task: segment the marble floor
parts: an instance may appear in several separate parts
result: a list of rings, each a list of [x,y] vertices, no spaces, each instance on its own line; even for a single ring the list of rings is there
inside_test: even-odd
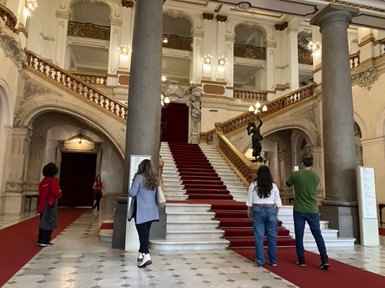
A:
[[[190,251],[151,251],[153,264],[143,269],[137,268],[137,252],[127,252],[111,248],[111,244],[100,242],[98,238],[98,229],[103,220],[112,218],[112,213],[102,213],[95,215],[90,211],[85,213],[53,240],[54,246],[49,248],[44,248],[12,277],[3,287],[10,288],[63,288],[136,287],[189,287],[193,288],[218,287],[266,288],[293,287],[297,286],[261,267],[257,267],[250,261],[230,250]],[[377,247],[365,247],[357,245],[352,248],[340,248],[328,249],[329,257],[354,266],[385,276],[385,237],[380,237],[381,245]],[[20,216],[0,216],[0,229],[36,215],[25,214]],[[315,248],[308,250],[316,252]]]

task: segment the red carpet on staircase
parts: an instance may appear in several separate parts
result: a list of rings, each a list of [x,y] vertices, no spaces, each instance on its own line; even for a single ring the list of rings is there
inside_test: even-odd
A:
[[[320,261],[319,255],[305,250],[306,267],[301,267],[295,264],[296,255],[295,248],[279,248],[277,252],[278,260],[278,264],[275,268],[269,265],[264,265],[265,268],[301,288],[312,288],[316,287],[329,288],[339,288],[343,287],[356,288],[368,287],[373,288],[381,288],[385,287],[385,277],[335,260],[329,258],[330,267],[327,271],[319,269]],[[245,249],[233,248],[232,250],[253,262],[254,262],[255,256],[254,249]]]
[[[0,230],[0,265],[1,269],[0,276],[0,288],[18,271],[42,249],[53,249],[55,248],[42,248],[35,245],[37,239],[39,220],[39,216],[37,216],[32,218]],[[88,209],[82,208],[58,208],[58,227],[53,232],[52,237],[54,238],[60,233],[69,225],[85,212]]]
[[[197,144],[177,143],[169,143],[169,147],[182,180],[188,197],[188,201],[201,201],[201,203],[207,203],[212,205],[211,211],[216,213],[215,219],[220,221],[219,228],[225,231],[224,238],[230,241],[230,248],[235,247],[243,248],[250,247],[254,247],[255,244],[252,229],[251,219],[247,217],[247,209],[245,203],[232,200],[233,198],[227,188]],[[289,230],[285,229],[281,226],[283,222],[279,222],[278,238],[277,242],[279,246],[294,246],[294,239],[289,236]]]

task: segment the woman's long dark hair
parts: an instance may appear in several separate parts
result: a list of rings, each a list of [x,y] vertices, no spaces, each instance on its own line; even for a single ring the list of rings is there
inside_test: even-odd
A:
[[[158,186],[158,179],[156,171],[154,167],[149,159],[145,159],[139,164],[138,169],[134,177],[136,177],[136,175],[141,174],[143,177],[143,185],[146,189],[151,190],[155,190]]]
[[[260,198],[267,198],[271,195],[271,191],[273,187],[273,181],[272,176],[270,170],[268,166],[263,165],[258,168],[257,172],[257,176],[255,180],[253,180],[257,182],[257,186],[255,188],[257,193]]]

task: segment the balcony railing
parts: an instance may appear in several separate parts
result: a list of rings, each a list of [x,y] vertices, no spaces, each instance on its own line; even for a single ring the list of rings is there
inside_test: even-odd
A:
[[[265,101],[267,100],[267,91],[254,90],[238,89],[238,88],[233,90],[233,98],[245,100]]]
[[[313,65],[313,57],[310,52],[304,51],[299,51],[298,54],[298,63],[300,64]]]
[[[192,51],[192,38],[190,37],[186,37],[180,36],[173,34],[167,35],[169,34],[163,34],[163,47],[166,48],[178,49],[181,50]],[[168,39],[167,40],[167,41],[164,40]]]
[[[5,25],[11,29],[14,33],[18,34],[19,32],[16,28],[17,19],[15,15],[12,12],[12,11],[7,8],[7,7],[0,3],[0,18],[4,21]]]
[[[299,89],[292,92],[282,97],[276,99],[266,104],[267,108],[268,108],[266,112],[261,112],[261,117],[264,117],[280,110],[288,107],[312,96],[316,84],[312,83]],[[215,123],[216,128],[209,131],[200,133],[200,142],[205,142],[210,143],[213,141],[216,131],[222,131],[225,135],[229,133],[233,132],[246,126],[248,122],[254,120],[254,115],[249,112],[246,112],[238,116],[227,121],[220,123]]]
[[[94,88],[84,81],[76,77],[70,73],[53,64],[33,53],[29,51],[26,52],[28,59],[28,65],[34,72],[46,77],[51,80],[61,84],[64,89],[68,89],[68,91],[75,92],[74,94],[89,100],[95,105],[97,105],[105,109],[116,116],[123,119],[127,119],[127,106],[112,98],[98,89]]]
[[[234,44],[234,57],[240,57],[253,59],[266,60],[266,48],[264,47],[259,47],[251,45]]]
[[[107,75],[100,75],[92,73],[83,72],[75,71],[69,71],[71,74],[82,80],[88,84],[95,85],[101,85],[105,86],[107,82]]]
[[[349,57],[350,59],[350,68],[355,68],[359,66],[360,62],[360,51],[359,51],[355,53],[350,55]]]
[[[103,40],[105,40],[109,41],[110,39],[110,27],[108,26],[97,25],[92,23],[83,23],[79,22],[69,21],[68,32],[68,36],[72,36],[88,38]]]

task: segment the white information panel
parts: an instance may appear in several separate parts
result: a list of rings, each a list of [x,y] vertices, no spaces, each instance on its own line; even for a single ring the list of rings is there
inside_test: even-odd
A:
[[[125,251],[137,251],[139,248],[139,240],[135,225],[134,219],[130,220],[132,221],[126,221],[126,226]],[[129,180],[129,185],[128,189],[132,188],[131,187],[132,181],[134,176],[138,169],[138,165],[144,160],[147,159],[151,160],[151,156],[149,155],[131,155],[130,160]],[[130,207],[132,199],[131,197],[128,197],[127,214],[128,216],[128,208]]]
[[[358,186],[359,196],[361,201],[362,211],[361,217],[365,219],[377,219],[376,198],[375,185],[374,172],[374,168],[368,167],[359,166],[358,169],[359,173],[358,174],[358,180],[359,188]]]
[[[374,167],[357,166],[357,178],[358,200],[359,208],[360,228],[361,244],[365,246],[375,246],[379,245],[378,228],[376,201],[375,181],[374,172]]]

